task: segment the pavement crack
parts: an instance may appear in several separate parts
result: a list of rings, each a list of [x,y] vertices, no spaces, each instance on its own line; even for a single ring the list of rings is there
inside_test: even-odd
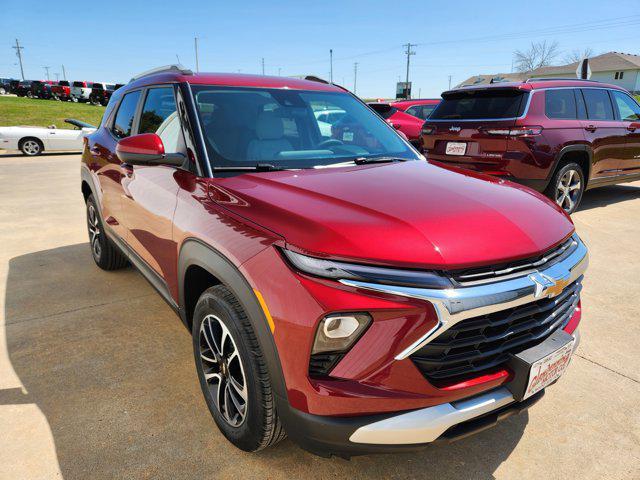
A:
[[[5,327],[7,327],[38,320],[42,320],[60,315],[66,314],[108,305],[116,304],[124,302],[158,295],[154,293],[150,293],[144,295],[129,297],[117,300],[84,306],[43,315],[34,317],[29,317],[12,321],[5,321]]]
[[[588,358],[576,353],[575,356],[576,356],[589,362],[607,370],[618,375],[630,380],[635,383],[640,384],[640,381],[636,379],[625,374],[615,370],[594,360]]]

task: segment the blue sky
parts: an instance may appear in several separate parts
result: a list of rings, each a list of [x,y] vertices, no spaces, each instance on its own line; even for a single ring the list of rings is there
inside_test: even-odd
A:
[[[454,85],[475,74],[511,71],[513,50],[527,48],[532,41],[558,41],[562,53],[590,46],[597,54],[611,50],[640,54],[640,0],[592,1],[482,2],[459,0],[455,2],[403,1],[272,1],[144,2],[140,1],[74,2],[30,1],[26,11],[24,2],[3,1],[0,10],[0,76],[20,77],[14,46],[17,37],[23,46],[25,76],[30,79],[45,78],[44,66],[50,66],[51,79],[65,65],[68,79],[125,82],[135,73],[160,65],[176,62],[176,54],[184,65],[194,68],[194,35],[200,37],[200,71],[259,73],[264,56],[266,74],[329,76],[329,48],[334,50],[334,81],[353,89],[354,62],[358,62],[357,93],[364,97],[389,97],[395,95],[395,83],[405,76],[405,58],[402,45],[409,42],[418,44],[412,57],[411,79],[414,83],[414,96],[435,97],[447,88],[449,74]]]

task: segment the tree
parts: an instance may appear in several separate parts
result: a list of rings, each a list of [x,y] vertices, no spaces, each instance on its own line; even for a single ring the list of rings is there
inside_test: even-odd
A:
[[[588,47],[583,50],[577,49],[572,50],[572,51],[567,53],[564,57],[564,61],[568,64],[580,62],[584,58],[589,58],[594,55],[594,51]]]
[[[526,51],[518,50],[514,52],[514,65],[516,70],[523,73],[530,72],[539,68],[550,65],[559,54],[558,43],[554,42],[548,44],[546,40],[538,43],[531,43],[530,48]]]

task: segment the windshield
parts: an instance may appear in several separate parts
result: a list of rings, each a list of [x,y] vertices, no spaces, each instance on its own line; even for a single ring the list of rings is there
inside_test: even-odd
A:
[[[454,120],[461,119],[465,120],[482,119],[509,119],[519,117],[524,112],[526,94],[516,89],[493,89],[482,90],[461,90],[445,95],[443,100],[429,116],[429,120]]]
[[[334,164],[356,159],[379,157],[395,157],[414,161],[419,158],[413,149],[404,141],[370,109],[348,93],[206,86],[193,86],[198,111],[209,155],[215,167],[245,167],[265,163],[284,168],[309,168]]]

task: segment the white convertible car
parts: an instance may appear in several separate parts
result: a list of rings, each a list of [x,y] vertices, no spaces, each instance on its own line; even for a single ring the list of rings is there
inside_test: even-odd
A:
[[[9,150],[20,150],[24,155],[31,156],[38,155],[44,151],[56,151],[61,150],[65,151],[82,150],[83,146],[83,138],[87,135],[95,131],[96,127],[81,121],[70,119],[65,119],[65,122],[75,127],[74,129],[58,128],[54,126],[46,127],[0,127],[0,149]]]

